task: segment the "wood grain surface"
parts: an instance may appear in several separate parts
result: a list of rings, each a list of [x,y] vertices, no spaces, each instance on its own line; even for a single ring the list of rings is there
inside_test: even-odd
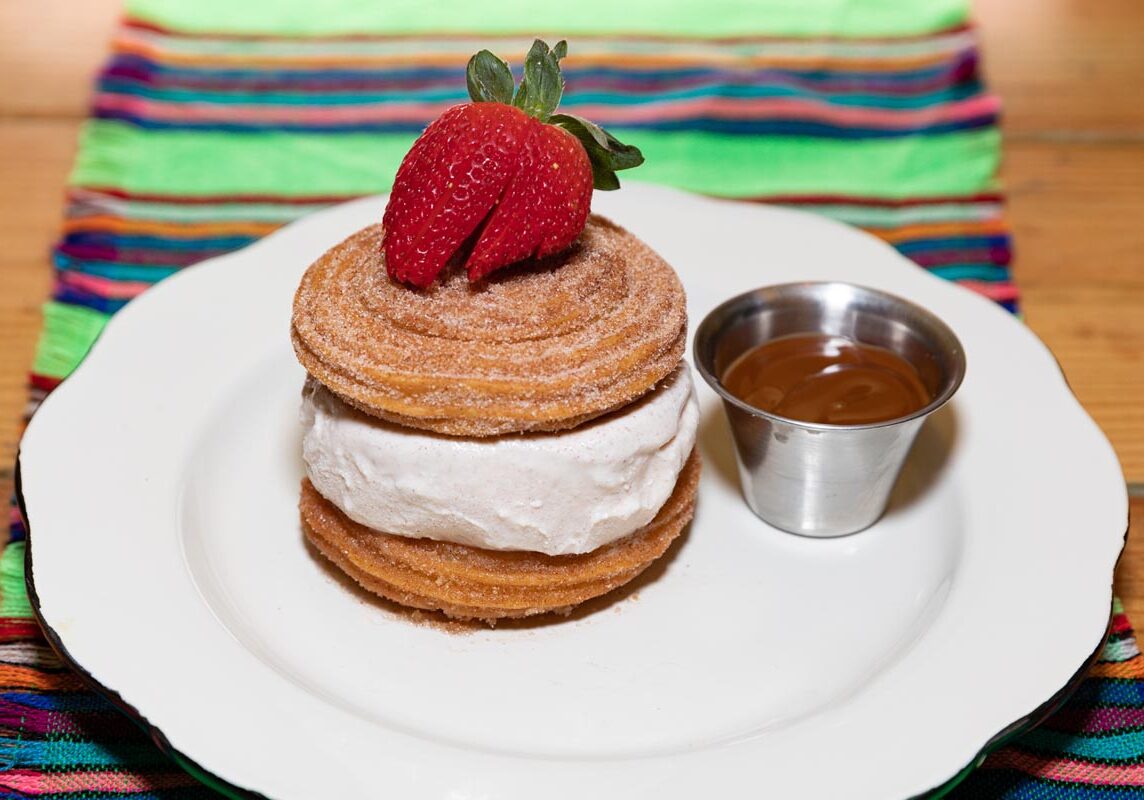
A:
[[[1005,158],[1003,171],[1017,251],[1016,280],[1021,289],[1027,322],[1053,350],[1080,400],[1107,433],[1121,460],[1128,481],[1144,494],[1144,108],[1138,84],[1144,73],[1144,5],[1135,0],[1106,0],[1084,4],[1070,0],[976,0],[974,12],[984,37],[984,75],[1004,101]],[[0,5],[0,469],[0,491],[7,493],[25,398],[25,383],[50,274],[47,255],[57,230],[65,183],[96,67],[105,54],[118,12],[117,0],[4,0]],[[1133,500],[1136,529],[1119,567],[1115,584],[1131,615],[1144,621],[1144,499]]]

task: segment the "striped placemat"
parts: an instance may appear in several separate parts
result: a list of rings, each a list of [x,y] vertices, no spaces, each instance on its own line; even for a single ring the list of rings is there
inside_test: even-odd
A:
[[[464,95],[463,67],[473,51],[487,45],[519,65],[530,40],[520,36],[386,36],[276,37],[178,33],[131,21],[115,37],[113,56],[101,74],[72,179],[62,241],[55,250],[57,281],[34,371],[33,385],[47,391],[74,368],[110,314],[154,282],[189,264],[243,246],[276,227],[327,205],[387,188],[401,157],[422,126]],[[786,204],[814,211],[868,229],[935,274],[960,282],[1012,308],[1017,297],[1009,276],[1011,249],[995,178],[999,159],[998,100],[981,86],[974,31],[963,26],[931,35],[889,39],[670,39],[660,36],[587,36],[576,38],[566,63],[566,108],[609,125],[648,156],[638,178],[714,195]]]
[[[150,285],[187,265],[238,248],[315,209],[387,188],[399,161],[418,131],[446,106],[463,99],[465,62],[484,46],[519,64],[532,36],[503,34],[520,26],[502,3],[489,10],[465,3],[339,3],[318,13],[311,2],[133,0],[98,82],[68,192],[67,213],[54,255],[56,280],[31,378],[33,405],[78,365],[110,316]],[[728,0],[669,4],[631,0],[618,10],[587,0],[565,16],[540,8],[529,25],[570,36],[565,107],[609,126],[648,156],[637,177],[707,194],[795,206],[857,225],[886,240],[924,268],[1013,308],[1017,298],[1009,274],[1011,247],[996,177],[999,158],[998,101],[980,82],[976,33],[966,22],[964,2],[810,0],[791,5]],[[52,655],[32,622],[21,582],[23,526],[13,517],[12,540],[0,558],[0,790],[2,797],[215,797],[180,770]],[[966,797],[1083,797],[1099,788],[1102,797],[1118,797],[1144,781],[1141,762],[1144,672],[1127,620],[1120,615],[1102,662],[1073,701],[1049,723],[993,756],[954,793]]]

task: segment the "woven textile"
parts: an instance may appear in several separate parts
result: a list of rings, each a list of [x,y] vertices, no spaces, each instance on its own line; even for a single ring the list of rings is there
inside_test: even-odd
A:
[[[72,179],[63,236],[55,252],[57,282],[33,372],[36,390],[49,390],[78,363],[110,314],[148,286],[188,264],[243,246],[280,225],[332,203],[385,189],[415,134],[444,108],[464,97],[464,64],[474,50],[487,45],[519,65],[528,37],[249,37],[174,33],[136,22],[122,26],[99,82]],[[979,82],[974,31],[961,27],[931,35],[892,39],[801,40],[752,37],[727,40],[601,36],[576,38],[566,64],[567,108],[609,125],[648,156],[638,178],[705,193],[795,205],[864,227],[928,269],[1013,307],[1016,296],[1009,279],[1010,243],[994,181],[999,157],[998,102]]]
[[[33,369],[33,406],[80,362],[110,316],[153,283],[190,264],[243,246],[283,224],[336,202],[384,190],[417,131],[445,107],[462,99],[466,58],[484,46],[519,64],[532,37],[503,35],[516,26],[508,12],[471,11],[477,4],[345,0],[317,14],[311,2],[235,2],[228,0],[133,0],[98,82],[69,189],[67,214],[54,256],[57,279]],[[976,37],[960,0],[921,3],[914,0],[678,3],[678,15],[659,9],[636,35],[630,33],[646,1],[610,5],[588,0],[574,18],[536,17],[529,24],[570,35],[565,107],[609,126],[648,156],[636,177],[698,192],[796,206],[864,227],[927,269],[1014,308],[1017,296],[1009,279],[1010,241],[995,180],[999,156],[998,103],[979,80]],[[188,776],[53,656],[33,624],[22,584],[23,527],[14,515],[11,541],[0,560],[0,797],[189,798],[217,796]],[[1053,798],[1124,795],[1143,782],[1144,669],[1126,620],[1120,615],[1103,659],[1074,700],[1045,725],[993,756],[953,794],[959,797]]]

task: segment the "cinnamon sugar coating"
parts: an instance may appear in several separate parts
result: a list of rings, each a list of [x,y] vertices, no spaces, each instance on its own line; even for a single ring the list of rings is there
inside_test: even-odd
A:
[[[671,267],[639,239],[606,219],[593,215],[576,245],[567,252],[538,263],[505,269],[474,285],[457,269],[428,290],[414,290],[388,279],[381,246],[381,226],[366,227],[326,253],[304,275],[294,300],[292,337],[297,357],[310,374],[347,402],[365,412],[401,425],[452,435],[477,436],[566,429],[620,407],[643,395],[674,370],[683,355],[687,331],[684,290]]]
[[[372,530],[349,519],[315,490],[308,480],[303,480],[300,509],[305,536],[330,560],[368,590],[403,605],[430,610],[440,610],[452,618],[489,621],[567,611],[579,603],[604,594],[632,580],[666,551],[692,518],[700,470],[699,453],[693,452],[684,467],[672,495],[650,523],[631,535],[586,554],[558,556],[519,551],[496,551],[425,539],[408,538]]]

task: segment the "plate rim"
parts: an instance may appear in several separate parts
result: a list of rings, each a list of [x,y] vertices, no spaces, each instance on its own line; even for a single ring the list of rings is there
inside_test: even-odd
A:
[[[959,772],[953,774],[950,780],[940,785],[922,793],[919,797],[925,797],[943,794],[957,782],[964,777],[972,766],[979,762],[984,755],[1002,745],[1013,735],[1036,723],[1048,712],[1045,708],[1047,704],[1055,707],[1056,703],[1061,702],[1081,680],[1088,667],[1099,655],[1107,636],[1107,629],[1097,641],[1096,649],[1084,659],[1081,664],[1063,687],[1047,700],[1042,702],[1030,712],[1018,718],[988,739],[975,757],[971,759],[968,765]],[[95,680],[94,676],[90,673],[74,658],[67,652],[57,631],[51,628],[43,618],[42,610],[40,606],[38,593],[35,587],[32,569],[32,537],[30,529],[25,559],[26,582],[29,588],[30,600],[34,597],[33,610],[41,625],[49,635],[49,639],[55,648],[57,643],[53,638],[57,640],[59,645],[58,650],[62,650],[61,655],[64,659],[78,668],[79,672],[91,682],[95,688],[114,702],[118,697],[121,702],[115,703],[125,710],[147,729],[158,744],[167,743],[168,754],[174,757],[176,761],[183,765],[190,764],[208,777],[214,778],[214,776],[170,745],[165,736],[158,727],[153,725],[140,713],[124,701],[120,696],[117,691]],[[1107,445],[1107,439],[1099,429],[1092,421],[1091,416],[1080,404],[1060,369],[1060,362],[1056,363],[1057,373],[1056,378],[1065,388],[1080,416],[1084,417],[1090,424],[1093,432],[1105,439]],[[773,210],[808,218],[813,218],[816,222],[847,229],[850,234],[866,236],[873,239],[866,234],[849,226],[811,214],[783,208],[773,208]],[[23,490],[21,462],[20,453],[17,460],[17,474],[20,480],[17,491],[19,501],[24,518],[28,520],[28,515]],[[1039,349],[1052,356],[1046,345],[1030,330],[1015,319],[1013,325],[1022,328],[1030,343],[1034,343]],[[645,186],[640,188],[653,188],[657,191],[671,192],[695,200],[702,200],[706,202],[721,202],[720,199],[705,198],[659,187]],[[1122,555],[1127,535],[1120,537],[1119,549],[1116,558],[1117,562]],[[942,284],[948,288],[952,288],[947,282],[935,277],[929,276],[933,282]],[[1110,574],[1108,585],[1108,597],[1112,595],[1112,579]],[[321,213],[328,213],[344,206],[336,206]],[[225,258],[236,255],[232,253],[220,257]],[[249,792],[249,790],[236,788],[240,792]],[[888,252],[893,252],[891,248],[884,246]],[[1014,726],[1022,726],[1014,732]],[[904,264],[907,260],[899,256]],[[363,199],[377,200],[377,197]],[[1088,612],[1095,616],[1095,610]],[[207,263],[218,259],[210,259]],[[1079,650],[1075,645],[1072,649]],[[358,200],[349,203],[362,202]],[[1109,523],[1105,527],[1112,527]],[[982,300],[983,304],[989,301]],[[1058,673],[1064,670],[1058,669]]]

